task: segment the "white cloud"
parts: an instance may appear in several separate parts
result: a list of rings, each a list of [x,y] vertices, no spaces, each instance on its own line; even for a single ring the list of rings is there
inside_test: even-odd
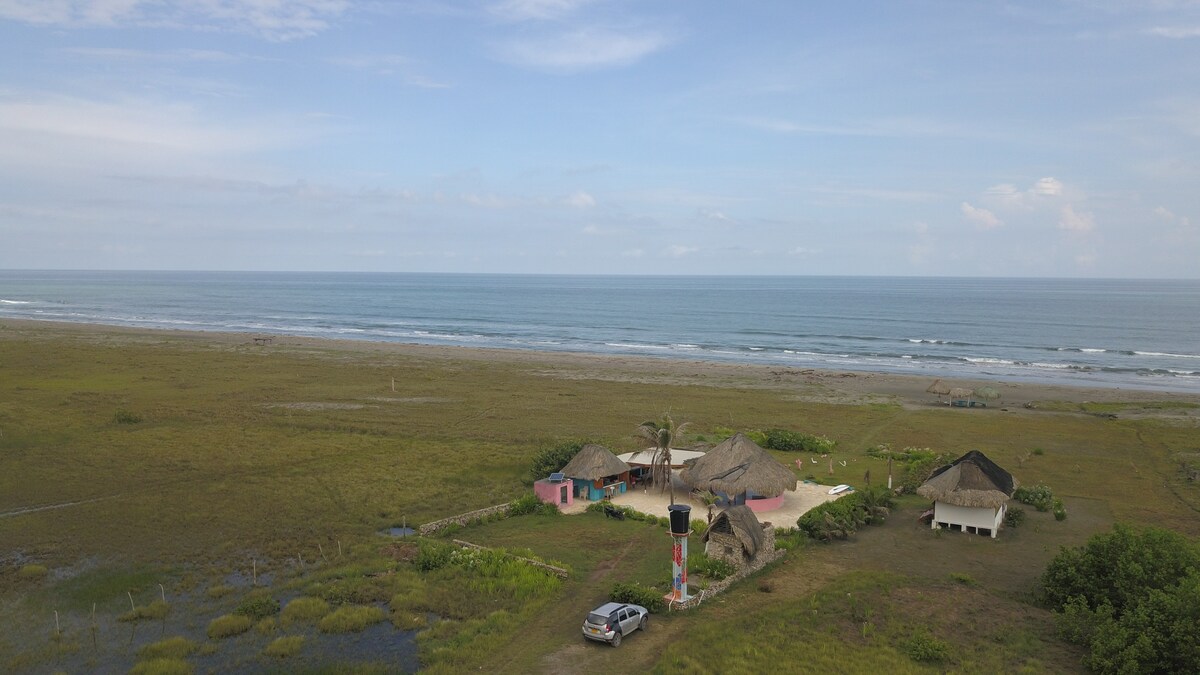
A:
[[[1190,219],[1176,214],[1162,206],[1158,206],[1153,211],[1154,215],[1163,220],[1169,223],[1180,225],[1184,227],[1190,227]]]
[[[1046,196],[1060,196],[1063,192],[1063,183],[1052,177],[1046,177],[1040,179],[1036,182],[1031,190],[1034,194]]]
[[[569,206],[577,208],[587,208],[594,207],[596,203],[595,199],[589,194],[582,191],[578,191],[563,199],[563,203]]]
[[[1149,35],[1174,39],[1183,39],[1200,37],[1200,26],[1161,26],[1151,28],[1145,31]]]
[[[983,208],[975,207],[964,201],[961,205],[961,211],[968,220],[974,223],[983,229],[992,229],[1003,225],[1003,222],[990,211]]]
[[[1095,223],[1093,214],[1087,213],[1077,213],[1074,209],[1073,205],[1068,204],[1061,209],[1058,226],[1061,229],[1073,232],[1084,233],[1089,232],[1094,229]]]
[[[991,186],[984,191],[984,200],[994,206],[1009,209],[1033,209],[1040,203],[1063,196],[1067,188],[1063,182],[1053,177],[1042,177],[1026,190],[1022,190],[1017,186],[1011,183],[1004,183]]]
[[[585,5],[592,4],[593,0],[503,0],[490,6],[490,12],[504,19],[512,21],[557,19],[572,13]]]
[[[626,66],[631,65],[670,44],[671,40],[665,34],[655,31],[648,31],[637,33],[621,33],[605,29],[584,28],[539,39],[515,40],[500,46],[500,58],[515,64],[544,70],[568,72]]]
[[[86,26],[154,25],[203,30],[224,30],[249,33],[268,39],[282,41],[314,35],[328,28],[329,22],[339,17],[349,9],[351,3],[347,0],[0,0],[0,17],[35,24],[73,27]]]
[[[676,244],[669,246],[665,249],[665,254],[674,258],[680,258],[699,251],[699,248],[695,247]]]

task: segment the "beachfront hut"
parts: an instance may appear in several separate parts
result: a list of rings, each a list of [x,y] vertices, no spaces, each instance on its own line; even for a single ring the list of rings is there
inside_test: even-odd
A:
[[[926,390],[927,393],[934,393],[937,397],[938,401],[941,401],[941,397],[949,394],[952,388],[950,385],[943,383],[941,379],[936,379]]]
[[[579,451],[562,470],[564,477],[572,479],[575,497],[595,501],[627,490],[630,469],[629,465],[617,458],[609,449],[597,444],[587,444]]]
[[[961,387],[951,388],[948,393],[951,405],[958,407],[970,407],[973,394],[973,390]]]
[[[699,458],[689,463],[680,473],[681,479],[694,490],[714,492],[724,502],[736,505],[745,504],[755,511],[760,512],[776,509],[782,506],[784,491],[795,491],[797,480],[791,469],[775,460],[772,456],[743,434],[739,433],[719,444]]]
[[[916,490],[918,494],[934,502],[931,527],[988,535],[995,538],[1005,516],[1008,502],[1018,484],[1014,477],[977,450],[972,450],[950,464],[935,470],[929,479]]]
[[[746,505],[737,505],[724,510],[715,517],[704,533],[705,553],[709,558],[724,560],[737,567],[742,567],[751,564],[760,552],[774,550],[774,531],[770,523],[760,523],[754,511]]]

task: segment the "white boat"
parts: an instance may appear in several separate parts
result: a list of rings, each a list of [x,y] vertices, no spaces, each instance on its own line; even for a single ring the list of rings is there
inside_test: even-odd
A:
[[[847,491],[852,490],[852,486],[845,484],[841,484],[834,487],[829,490],[828,494],[833,495],[840,494]]]

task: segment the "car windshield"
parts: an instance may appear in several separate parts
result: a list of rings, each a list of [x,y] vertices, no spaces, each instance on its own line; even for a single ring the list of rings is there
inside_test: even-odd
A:
[[[607,624],[608,620],[607,616],[595,613],[590,613],[587,618],[587,622],[597,625],[603,625]]]

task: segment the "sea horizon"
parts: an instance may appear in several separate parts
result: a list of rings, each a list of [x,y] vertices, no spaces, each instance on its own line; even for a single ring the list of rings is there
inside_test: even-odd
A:
[[[1200,352],[1192,335],[1200,308],[1200,280],[786,275],[581,275],[491,273],[31,270],[0,270],[0,317],[135,327],[292,335],[323,338],[550,351],[634,355],[981,380],[1018,381],[1200,393]]]

